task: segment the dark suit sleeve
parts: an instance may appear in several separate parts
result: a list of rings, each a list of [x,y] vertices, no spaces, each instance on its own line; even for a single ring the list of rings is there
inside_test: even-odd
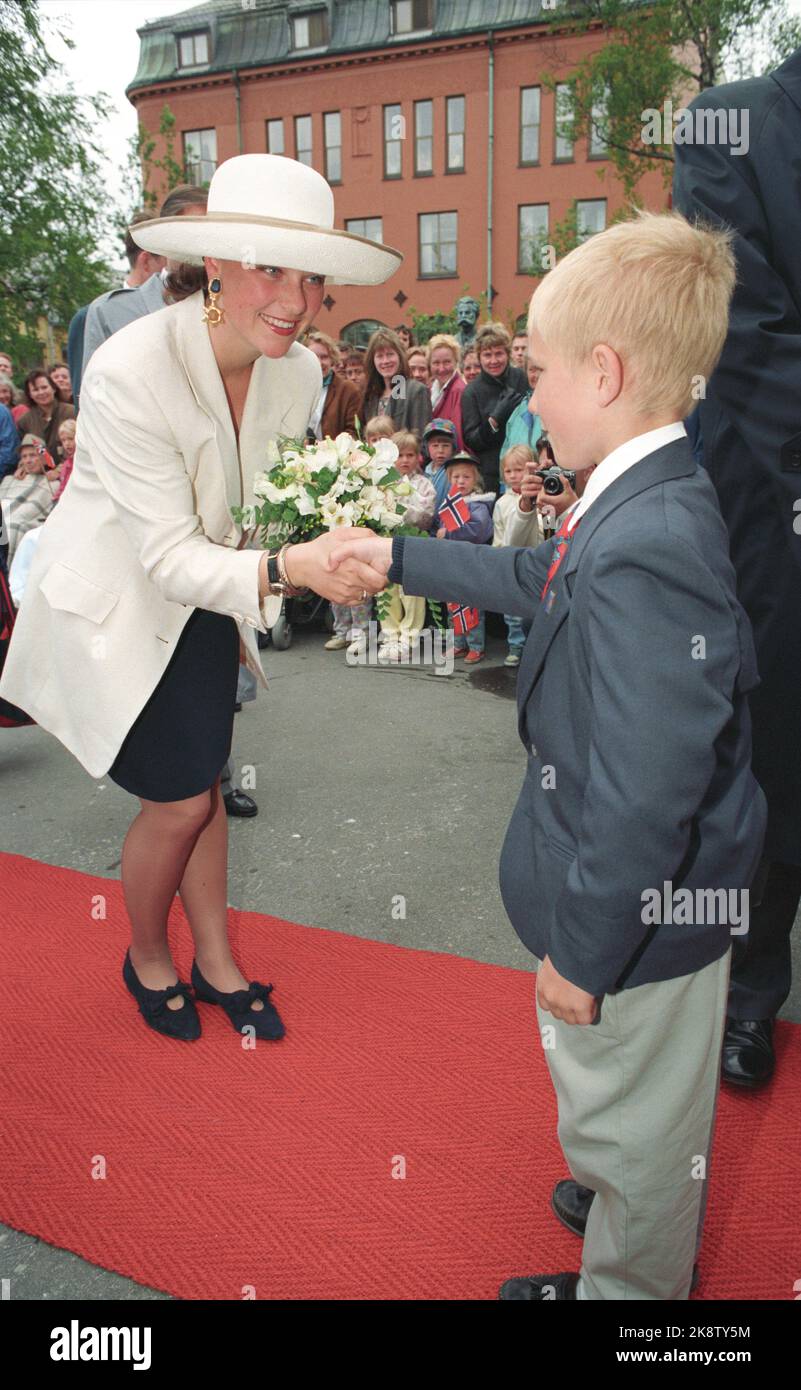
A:
[[[585,628],[590,671],[589,771],[576,838],[578,849],[556,908],[549,956],[558,973],[597,997],[614,988],[626,964],[654,927],[643,923],[643,893],[673,880],[687,852],[693,819],[707,792],[716,767],[715,743],[732,715],[734,686],[741,661],[737,625],[726,595],[700,556],[682,540],[667,536],[645,538],[598,560],[590,581]],[[703,658],[692,655],[702,637],[706,646]]]
[[[389,576],[392,582],[401,582],[406,594],[467,604],[490,611],[534,619],[554,545],[550,541],[536,548],[493,547],[482,545],[451,545],[421,537],[396,537],[393,541],[393,566]]]
[[[675,145],[674,206],[688,218],[734,229],[737,276],[727,340],[709,387],[751,454],[769,464],[777,486],[787,494],[789,508],[799,495],[799,472],[789,467],[790,445],[801,451],[801,312],[776,266],[776,242],[798,236],[798,217],[794,227],[770,220],[756,176],[757,158],[764,158],[767,190],[782,173],[767,166],[773,120],[780,118],[770,114],[755,134],[755,147],[746,155],[733,155],[726,144],[713,142]],[[691,105],[716,106],[715,93],[706,92]],[[801,563],[801,547],[794,548]]]

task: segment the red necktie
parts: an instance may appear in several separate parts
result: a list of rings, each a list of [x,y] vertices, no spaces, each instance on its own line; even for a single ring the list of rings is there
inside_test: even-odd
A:
[[[568,549],[571,537],[580,523],[581,517],[577,520],[571,531],[568,529],[572,514],[572,508],[565,516],[554,537],[555,543],[553,556],[541,594],[541,601],[543,601],[554,577],[557,572]]]

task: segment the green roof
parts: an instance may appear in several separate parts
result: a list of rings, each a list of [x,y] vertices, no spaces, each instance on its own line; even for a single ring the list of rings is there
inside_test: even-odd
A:
[[[127,91],[168,80],[290,61],[302,62],[312,55],[349,53],[416,41],[413,36],[390,36],[390,0],[208,0],[191,8],[149,23],[138,30],[141,42],[138,70]],[[434,0],[434,24],[430,32],[433,37],[448,37],[554,19],[553,9],[544,9],[540,0]],[[291,50],[289,17],[318,9],[328,9],[330,40],[323,48]],[[202,29],[210,30],[210,63],[197,68],[178,68],[176,35]]]

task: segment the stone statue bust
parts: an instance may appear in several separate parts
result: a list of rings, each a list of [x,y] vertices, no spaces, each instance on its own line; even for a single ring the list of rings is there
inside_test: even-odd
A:
[[[455,311],[458,323],[457,336],[463,350],[474,342],[476,334],[476,325],[480,309],[479,302],[469,296],[463,296],[458,300]]]

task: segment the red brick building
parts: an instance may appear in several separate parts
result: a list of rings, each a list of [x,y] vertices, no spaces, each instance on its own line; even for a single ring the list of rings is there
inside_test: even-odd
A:
[[[493,316],[511,322],[524,313],[533,285],[527,270],[532,242],[563,219],[576,199],[581,226],[588,232],[602,229],[622,203],[622,191],[597,135],[569,143],[556,128],[556,97],[541,83],[544,73],[562,80],[600,40],[600,35],[562,36],[553,32],[553,9],[537,0],[211,0],[142,27],[139,69],[127,92],[145,129],[154,136],[165,103],[175,115],[188,178],[207,182],[217,164],[238,153],[269,151],[302,159],[322,172],[334,187],[337,224],[402,250],[405,263],[386,285],[372,288],[331,286],[319,327],[363,342],[373,323],[394,325],[417,311],[449,310],[465,291],[476,297],[492,288]],[[647,206],[665,208],[668,195],[654,172],[639,185]]]

